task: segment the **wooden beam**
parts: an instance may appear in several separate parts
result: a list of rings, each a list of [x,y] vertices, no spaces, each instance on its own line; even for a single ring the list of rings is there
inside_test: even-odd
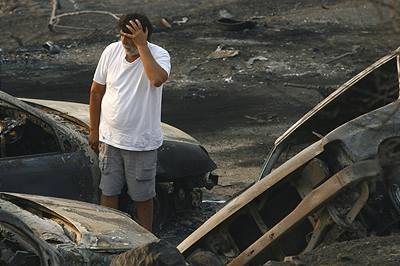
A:
[[[277,239],[303,219],[319,208],[324,203],[340,192],[345,188],[354,183],[369,178],[379,176],[380,172],[379,164],[374,160],[370,160],[366,161],[362,161],[347,167],[338,172],[306,196],[294,210],[282,220],[251,245],[227,265],[234,266],[244,265],[248,263]]]

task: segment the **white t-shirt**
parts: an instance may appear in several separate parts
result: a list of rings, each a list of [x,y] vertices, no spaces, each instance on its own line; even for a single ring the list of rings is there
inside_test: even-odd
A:
[[[121,149],[138,151],[153,150],[161,146],[163,140],[161,128],[161,111],[162,85],[159,87],[154,87],[150,82],[144,70],[144,66],[139,56],[132,64],[125,59],[126,53],[120,41],[111,44],[106,47],[102,54],[96,69],[93,80],[98,83],[106,86],[106,92],[102,99],[99,132],[99,137],[100,141]],[[156,61],[169,75],[170,71],[170,57],[167,51],[156,45],[148,42],[148,47],[152,55]]]

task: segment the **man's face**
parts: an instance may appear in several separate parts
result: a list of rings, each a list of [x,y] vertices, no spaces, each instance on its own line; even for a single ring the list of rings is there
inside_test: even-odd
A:
[[[122,35],[120,35],[120,39],[127,55],[132,56],[138,55],[139,54],[135,44],[134,43],[131,39]]]

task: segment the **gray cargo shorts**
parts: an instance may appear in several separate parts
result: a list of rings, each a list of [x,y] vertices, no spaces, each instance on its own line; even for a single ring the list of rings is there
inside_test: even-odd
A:
[[[133,201],[146,201],[156,196],[155,186],[155,182],[157,159],[157,150],[145,151],[131,151],[117,148],[105,143],[100,143],[99,148],[99,165],[101,173],[101,179],[99,187],[102,191],[103,195],[108,196],[115,196],[119,195],[126,181],[129,195]]]

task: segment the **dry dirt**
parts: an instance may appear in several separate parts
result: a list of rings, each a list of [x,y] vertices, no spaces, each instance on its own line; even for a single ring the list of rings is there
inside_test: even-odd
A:
[[[366,0],[338,1],[309,0],[305,1],[286,0],[282,1],[251,0],[247,1],[230,0],[174,1],[150,0],[111,0],[101,1],[61,0],[61,8],[58,13],[88,10],[101,10],[119,14],[129,11],[142,11],[149,15],[157,29],[152,41],[166,48],[170,53],[172,60],[172,74],[164,87],[162,116],[164,121],[187,132],[199,140],[206,148],[219,167],[216,172],[220,177],[220,185],[205,194],[205,199],[226,200],[250,184],[257,176],[275,139],[300,117],[339,85],[385,54],[397,48],[400,43],[397,13]],[[0,41],[1,89],[15,96],[74,101],[88,103],[88,91],[96,64],[103,48],[111,42],[117,40],[114,18],[108,15],[90,14],[62,18],[58,24],[75,28],[56,28],[54,33],[49,31],[48,24],[52,8],[50,1],[32,0],[0,0],[0,24],[2,35]],[[222,204],[206,203],[200,210],[177,217],[158,235],[176,244],[190,233]],[[223,8],[240,20],[252,20],[257,23],[255,28],[242,31],[227,31],[218,27],[215,21]],[[207,58],[219,45],[223,45],[223,49],[238,50],[239,54],[233,57],[217,59]],[[60,49],[60,53],[51,53],[42,46],[48,41],[53,41]],[[161,18],[166,18],[173,27],[167,28],[161,24]],[[185,17],[189,18],[186,23],[179,23]],[[255,56],[262,59],[250,63]],[[333,258],[330,263],[341,259]]]

